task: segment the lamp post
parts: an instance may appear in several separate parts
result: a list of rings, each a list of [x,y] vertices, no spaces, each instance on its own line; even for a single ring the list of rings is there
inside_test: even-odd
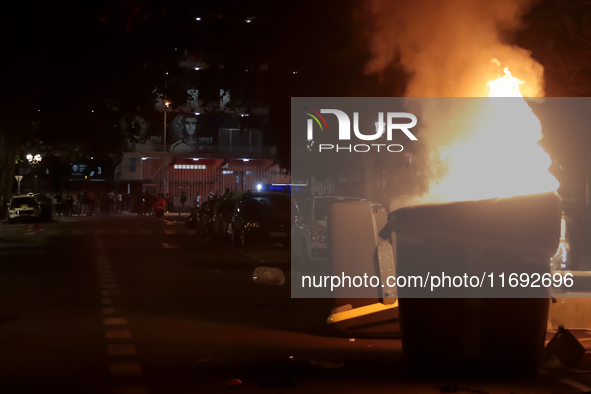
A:
[[[33,170],[33,193],[37,192],[36,191],[37,178],[36,171],[36,165],[38,165],[42,160],[42,156],[39,154],[33,155],[28,153],[26,157]]]
[[[166,100],[164,102],[164,131],[163,142],[164,172],[164,198],[167,199],[168,183],[168,173],[167,156],[167,152],[166,148],[167,144],[167,110],[170,106],[170,101]]]

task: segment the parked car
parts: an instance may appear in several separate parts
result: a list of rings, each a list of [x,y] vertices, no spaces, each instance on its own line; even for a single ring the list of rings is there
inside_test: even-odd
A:
[[[228,230],[233,242],[240,245],[245,246],[264,243],[281,243],[285,246],[288,246],[290,241],[290,226],[291,208],[293,202],[289,194],[274,192],[262,192],[248,191],[237,201]]]
[[[302,264],[317,263],[323,263],[327,261],[327,224],[330,211],[333,204],[363,201],[363,199],[350,197],[336,196],[314,196],[307,199],[300,214],[296,219],[292,231],[292,253]]]
[[[196,223],[197,234],[202,235],[208,235],[210,228],[210,223],[212,218],[213,210],[213,205],[215,202],[215,200],[208,200],[202,204],[199,213],[199,217]]]
[[[8,205],[8,212],[7,219],[8,223],[15,223],[16,221],[35,220],[41,220],[42,216],[41,205],[37,197],[31,194],[25,195],[14,195]]]
[[[219,241],[223,241],[228,235],[228,227],[232,217],[236,203],[244,193],[239,191],[230,191],[214,201],[212,209],[209,232],[213,239]]]

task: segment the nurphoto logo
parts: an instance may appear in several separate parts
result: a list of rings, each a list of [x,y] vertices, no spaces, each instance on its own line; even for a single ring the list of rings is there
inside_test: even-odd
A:
[[[386,115],[386,123],[384,123],[384,112],[378,112],[378,120],[375,124],[375,132],[372,134],[363,134],[359,129],[359,112],[353,112],[353,133],[356,138],[363,141],[375,141],[386,136],[386,141],[391,141],[395,130],[402,131],[411,141],[417,141],[417,138],[408,130],[417,125],[417,120],[416,116],[410,113],[402,112],[388,112]],[[314,145],[314,123],[316,123],[321,132],[328,132],[328,126],[326,121],[322,114],[332,114],[337,117],[338,125],[338,141],[351,141],[351,122],[349,117],[345,112],[335,109],[321,109],[320,112],[307,107],[303,107],[307,112],[303,112],[310,117],[307,121],[307,133],[308,147],[313,149]],[[373,143],[374,144],[355,144],[343,145],[322,143],[318,145],[318,152],[329,151],[336,151],[357,152],[362,153],[381,150],[393,153],[402,152],[404,147],[399,144]],[[396,123],[403,118],[411,121],[408,123]]]

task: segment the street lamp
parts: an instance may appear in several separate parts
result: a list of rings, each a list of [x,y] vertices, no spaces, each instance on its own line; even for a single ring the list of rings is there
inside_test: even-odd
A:
[[[41,162],[42,158],[43,157],[39,154],[37,154],[34,156],[31,154],[27,154],[26,158],[30,164],[38,164]]]
[[[35,166],[39,164],[42,160],[42,156],[39,154],[35,154],[34,156],[30,153],[26,155],[26,158],[31,166],[33,170],[33,178],[34,176],[33,183],[33,193],[37,192],[36,191],[37,176],[35,171],[36,167]]]
[[[167,109],[171,106],[171,102],[165,99],[164,104],[165,108],[164,109],[164,129],[163,144],[164,166],[164,198],[167,199],[168,183],[168,175],[167,156],[167,152],[166,148],[167,142]]]

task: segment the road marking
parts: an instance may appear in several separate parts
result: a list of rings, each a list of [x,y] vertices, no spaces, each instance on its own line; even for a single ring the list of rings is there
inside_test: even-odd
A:
[[[122,344],[118,344],[114,345],[108,345],[107,350],[107,354],[110,355],[116,356],[121,355],[136,355],[137,353],[136,349],[134,345]]]
[[[131,338],[131,334],[130,330],[107,330],[105,333],[105,338],[108,339],[126,339]]]
[[[142,375],[142,370],[141,365],[137,363],[116,363],[109,365],[109,370],[112,375],[120,376],[129,375]]]
[[[120,300],[116,297],[121,294],[116,284],[108,263],[109,262],[101,237],[95,237],[96,256],[97,268],[100,284],[101,301],[103,305],[115,304],[119,304]],[[104,317],[103,324],[109,328],[113,327],[114,329],[105,329],[105,339],[115,341],[115,343],[107,345],[107,355],[116,357],[127,356],[137,356],[137,351],[135,345],[127,343],[116,343],[122,339],[127,340],[132,337],[129,329],[116,329],[129,323],[125,317]],[[137,363],[111,363],[108,368],[111,375],[121,377],[142,375],[142,369],[141,364]],[[146,388],[141,386],[128,386],[126,387],[113,387],[113,393],[126,394],[147,394]],[[102,307],[103,314],[112,316],[117,314],[121,315],[122,310],[118,308],[108,307]],[[130,233],[126,229],[118,232],[123,234]]]
[[[560,379],[560,381],[571,386],[580,390],[583,392],[587,392],[591,391],[591,388],[588,387],[582,384],[572,380],[568,379]]]
[[[120,291],[118,290],[102,290],[101,293],[102,296],[107,296],[120,295]]]
[[[105,318],[104,320],[104,324],[107,325],[127,325],[128,323],[127,319],[125,318]]]

